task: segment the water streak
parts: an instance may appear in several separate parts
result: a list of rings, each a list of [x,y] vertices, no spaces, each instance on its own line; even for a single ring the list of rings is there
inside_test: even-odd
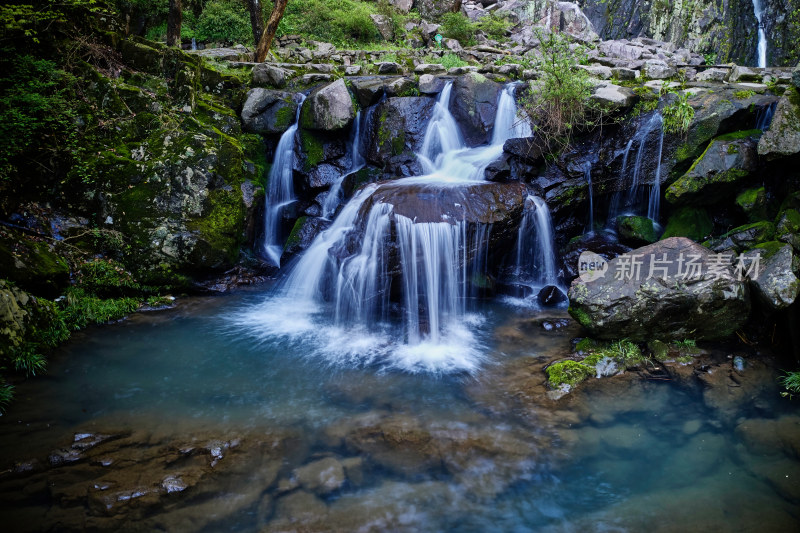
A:
[[[280,266],[280,260],[283,250],[281,226],[282,215],[285,209],[295,202],[293,179],[293,169],[295,160],[294,149],[300,111],[305,98],[302,94],[297,110],[294,124],[282,135],[276,148],[275,155],[268,178],[268,186],[265,203],[264,244],[263,249],[267,259],[275,266]]]
[[[526,199],[523,219],[518,230],[515,271],[517,280],[522,283],[530,283],[536,287],[542,287],[548,285],[559,285],[554,244],[554,236],[550,214],[547,204],[543,199],[531,195]]]
[[[333,184],[325,197],[322,206],[322,216],[327,219],[333,214],[341,201],[342,186],[346,177],[356,172],[364,167],[366,163],[361,151],[363,142],[361,135],[362,126],[361,121],[361,111],[359,110],[356,115],[348,144],[348,152],[350,156],[350,166],[347,172],[341,175]]]
[[[762,0],[753,0],[754,13],[757,20],[758,26],[757,60],[757,66],[761,68],[767,68],[767,41],[763,17],[764,15],[764,10],[762,4],[761,5]]]

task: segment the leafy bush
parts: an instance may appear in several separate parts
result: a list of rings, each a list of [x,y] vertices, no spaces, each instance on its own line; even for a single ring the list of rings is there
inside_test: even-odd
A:
[[[480,18],[474,25],[476,29],[483,32],[488,38],[502,42],[508,40],[506,34],[513,25],[513,23],[506,18],[499,16],[492,12],[490,15]]]
[[[469,65],[467,62],[462,60],[457,54],[449,53],[444,55],[440,58],[438,58],[438,61],[444,68],[449,69],[455,67],[461,67]]]
[[[541,56],[532,60],[533,66],[542,73],[541,82],[520,99],[523,108],[530,118],[533,125],[534,138],[533,143],[544,151],[559,151],[568,147],[576,133],[586,131],[601,124],[606,115],[600,104],[591,99],[593,86],[586,71],[575,67],[585,61],[586,55],[582,48],[572,47],[570,41],[560,34],[554,33],[545,34],[541,31],[537,31],[537,37],[540,43]]]
[[[0,180],[8,179],[20,165],[38,166],[54,157],[69,156],[72,149],[77,148],[77,116],[71,100],[71,88],[74,78],[69,74],[59,69],[54,62],[27,55],[19,55],[10,50],[1,50],[0,69],[3,73],[0,83]]]
[[[779,381],[784,388],[785,388],[787,392],[780,393],[784,396],[791,396],[795,394],[800,394],[800,371],[796,371],[792,372],[785,372],[785,374],[779,378]]]
[[[102,299],[87,293],[83,290],[78,288],[71,288],[67,291],[66,306],[60,313],[66,327],[70,330],[80,330],[91,324],[100,324],[121,318],[139,308],[139,300],[134,298]]]
[[[194,36],[199,40],[207,42],[211,41],[229,43],[252,43],[252,31],[248,13],[245,8],[244,3],[227,0],[211,0],[204,8],[197,21],[197,25]]]
[[[286,10],[278,28],[278,35],[299,34],[314,39],[333,43],[337,46],[368,42],[378,40],[378,30],[369,15],[378,13],[373,4],[348,0],[293,0],[287,4]]]
[[[440,30],[443,36],[457,40],[463,44],[473,44],[476,30],[476,25],[470,21],[468,17],[458,11],[457,13],[447,13],[443,15],[441,28]]]
[[[695,114],[694,110],[688,102],[689,97],[688,93],[682,93],[680,94],[674,93],[676,97],[675,101],[671,104],[664,107],[662,112],[663,118],[663,125],[665,133],[687,133]]]
[[[96,260],[84,263],[79,267],[77,277],[77,285],[91,293],[103,298],[140,295],[151,291],[139,284],[127,270],[120,264],[112,260],[104,259],[94,259]]]

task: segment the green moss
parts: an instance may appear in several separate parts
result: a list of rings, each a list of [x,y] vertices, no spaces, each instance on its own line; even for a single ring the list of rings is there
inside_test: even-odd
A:
[[[587,353],[597,349],[601,347],[602,343],[593,339],[587,337],[582,339],[577,343],[575,347],[575,351],[579,353]]]
[[[757,94],[753,91],[748,89],[749,90],[738,90],[733,92],[733,94],[734,98],[743,100],[751,98]]]
[[[283,130],[287,129],[293,124],[295,117],[294,113],[291,106],[292,103],[289,99],[286,106],[281,106],[277,111],[275,117],[275,123],[277,128]]]
[[[202,217],[190,221],[186,224],[190,229],[198,231],[200,238],[207,242],[211,248],[208,252],[222,255],[229,261],[234,261],[238,256],[239,250],[243,237],[245,210],[241,197],[235,190],[225,190],[219,189],[211,192],[207,200],[207,206]]]
[[[716,137],[713,141],[729,141],[745,139],[753,137],[758,137],[762,134],[761,130],[755,129],[750,130],[743,130],[730,133]]]
[[[306,222],[308,217],[304,216],[298,218],[294,225],[284,246],[284,250],[292,246],[296,245],[300,243],[300,237],[302,228]]]
[[[153,292],[153,288],[145,287],[135,280],[133,274],[126,270],[122,264],[110,259],[97,258],[92,261],[84,263],[78,267],[76,277],[76,285],[90,293],[100,297],[136,296]]]
[[[591,328],[593,324],[592,321],[587,312],[582,309],[572,306],[571,305],[568,309],[569,314],[576,320],[585,328]]]
[[[766,192],[764,187],[759,187],[745,190],[738,195],[735,200],[736,205],[746,213],[751,221],[761,220],[767,217],[767,201]]]
[[[766,221],[757,222],[737,227],[724,234],[723,238],[747,232],[753,232],[753,241],[758,242],[771,240],[775,234],[775,226],[773,223]]]
[[[760,251],[761,260],[765,260],[771,257],[787,245],[786,243],[777,241],[767,241],[758,244],[749,250],[747,251]]]
[[[672,237],[686,237],[699,242],[712,234],[713,228],[713,222],[705,209],[692,207],[682,207],[673,213],[669,219],[667,225],[661,238],[664,239]]]
[[[320,164],[324,159],[324,148],[321,141],[311,132],[307,130],[301,130],[300,137],[302,149],[306,156],[304,164],[305,171],[308,171]]]
[[[565,360],[554,363],[547,367],[546,372],[550,385],[555,388],[559,388],[563,385],[573,386],[578,384],[594,374],[594,367],[570,360]]]
[[[661,362],[666,361],[669,357],[669,346],[665,343],[659,340],[653,340],[648,342],[648,348],[653,356],[656,360]]]
[[[67,293],[64,308],[60,311],[60,315],[69,330],[79,330],[93,324],[100,324],[119,319],[137,310],[140,305],[140,300],[135,298],[125,298],[103,299],[93,296],[78,288],[71,288]]]
[[[619,216],[616,220],[619,234],[621,238],[646,243],[652,243],[658,241],[658,236],[652,220],[646,217],[640,216]]]

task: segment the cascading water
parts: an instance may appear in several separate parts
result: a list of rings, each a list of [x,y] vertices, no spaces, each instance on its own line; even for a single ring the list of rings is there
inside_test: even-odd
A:
[[[442,187],[480,186],[487,166],[501,155],[504,141],[516,135],[528,135],[531,129],[517,117],[512,88],[507,87],[499,97],[495,131],[490,145],[466,149],[457,124],[447,108],[453,84],[448,82],[437,100],[418,156],[427,174],[364,187],[346,204],[328,229],[318,235],[279,287],[279,292],[258,312],[264,325],[259,333],[276,336],[316,336],[318,353],[362,364],[376,361],[410,371],[469,371],[476,368],[481,356],[475,333],[468,327],[480,318],[468,313],[470,297],[488,266],[488,244],[492,226],[442,215],[442,221],[420,221],[398,213],[395,206],[379,199],[378,193],[409,191],[409,195],[430,193]],[[549,215],[543,203],[535,217],[547,212],[548,256],[542,280],[556,279]],[[392,319],[403,319],[403,343],[393,342],[389,324]],[[397,308],[390,295],[402,295],[402,309]],[[330,315],[334,317],[330,328],[321,325]]]
[[[664,134],[663,127],[663,119],[660,113],[656,112],[643,125],[628,142],[624,153],[620,179],[625,180],[630,175],[630,186],[626,192],[620,191],[615,194],[610,205],[607,223],[608,228],[613,227],[617,216],[623,214],[635,214],[643,212],[643,201],[640,188],[642,166],[646,156],[650,154],[648,150],[648,139],[656,128],[658,128],[658,140],[655,154],[656,160],[656,167],[652,185],[648,199],[648,204],[647,216],[656,223],[659,215],[660,198],[661,164]],[[630,155],[635,149],[635,155],[633,167],[629,169]]]
[[[767,106],[760,109],[759,110],[756,115],[756,121],[755,128],[765,132],[769,129],[774,115],[775,110],[777,106],[777,102],[773,102]]]
[[[301,94],[301,99],[298,106],[294,124],[282,135],[276,148],[275,155],[268,178],[268,188],[265,201],[264,244],[263,250],[268,260],[275,266],[280,266],[280,260],[283,249],[283,243],[281,237],[281,220],[284,209],[295,201],[293,180],[294,154],[295,137],[298,127],[299,114],[303,104],[304,98]]]
[[[757,60],[757,66],[761,68],[767,68],[767,41],[763,18],[764,12],[762,4],[762,0],[753,0],[754,13],[757,20],[758,26]]]
[[[366,162],[361,152],[362,143],[361,134],[362,125],[361,122],[361,111],[359,110],[356,115],[351,133],[348,150],[351,163],[348,172],[340,176],[331,187],[323,202],[322,209],[322,216],[327,219],[333,214],[341,201],[341,197],[342,185],[346,177],[363,168]]]
[[[594,234],[594,217],[593,196],[592,171],[592,164],[590,160],[585,163],[585,178],[587,182],[588,187],[589,199],[589,225],[588,234]]]
[[[531,195],[526,198],[524,215],[518,231],[515,272],[518,283],[529,284],[534,287],[542,287],[548,285],[559,285],[559,281],[554,248],[554,237],[549,208],[544,200],[536,196]]]

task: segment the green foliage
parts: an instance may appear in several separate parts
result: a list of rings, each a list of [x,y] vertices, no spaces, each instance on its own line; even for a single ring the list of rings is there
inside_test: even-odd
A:
[[[112,297],[140,295],[151,291],[150,289],[139,284],[127,270],[120,264],[113,260],[96,258],[92,261],[84,263],[78,268],[76,285],[89,292],[103,298]]]
[[[66,304],[60,314],[65,326],[70,330],[80,330],[91,324],[100,324],[121,318],[139,309],[139,300],[134,298],[102,299],[92,295],[79,288],[71,288],[67,291]]]
[[[663,125],[665,133],[679,133],[683,134],[687,133],[695,114],[694,108],[688,103],[689,93],[672,93],[677,96],[674,102],[664,107],[662,111],[663,119]]]
[[[506,36],[507,33],[514,24],[506,18],[493,13],[492,13],[487,16],[480,18],[474,25],[477,30],[483,32],[488,38],[502,42],[508,40]]]
[[[204,8],[197,21],[197,25],[194,36],[199,40],[207,42],[211,41],[229,43],[252,43],[252,30],[248,14],[243,3],[229,0],[211,0]]]
[[[442,16],[442,22],[440,30],[441,34],[445,37],[455,39],[464,44],[470,45],[474,44],[474,40],[476,29],[476,25],[470,21],[468,17],[460,12],[454,13],[447,13]]]
[[[462,67],[470,65],[461,59],[457,54],[453,53],[448,53],[438,57],[433,57],[431,61],[433,63],[437,63],[441,64],[444,68],[448,69],[456,67]]]
[[[94,0],[42,0],[44,1],[21,4],[6,4],[0,5],[0,27],[4,28],[4,38],[16,38],[29,39],[34,43],[40,43],[39,35],[42,31],[47,32],[54,23],[63,23],[69,21],[77,11],[84,11],[97,14],[106,12],[105,2]]]
[[[545,151],[559,151],[568,147],[576,134],[600,125],[607,115],[598,103],[591,99],[593,86],[586,71],[575,67],[586,61],[586,54],[583,48],[574,45],[565,37],[558,33],[544,33],[538,29],[537,35],[540,45],[541,56],[533,61],[533,66],[542,73],[540,85],[531,88],[530,92],[521,98],[522,107],[531,119],[535,138],[533,142]]]
[[[298,34],[314,39],[333,43],[338,46],[345,46],[377,40],[379,35],[370,15],[378,13],[374,4],[349,0],[293,0],[288,3],[278,28],[278,35]]]
[[[4,411],[6,406],[10,403],[13,398],[14,394],[14,387],[3,380],[0,384],[0,412]]]
[[[546,368],[546,372],[550,385],[556,389],[564,385],[574,386],[594,374],[594,367],[572,360],[564,360],[552,364]]]
[[[705,64],[709,65],[713,65],[717,63],[717,54],[715,53],[706,53],[705,55],[704,53]]]
[[[781,392],[783,396],[791,396],[795,394],[800,394],[800,371],[789,372],[787,371],[784,375],[778,378],[781,385],[785,388],[787,392]]]
[[[0,79],[0,180],[7,179],[22,165],[38,165],[54,156],[68,156],[79,148],[77,114],[71,101],[74,78],[69,74],[59,69],[54,62],[27,55],[18,55],[12,49],[0,50],[0,69],[3,73]]]
[[[742,100],[744,99],[748,99],[752,97],[756,94],[753,90],[745,89],[741,89],[743,90],[738,90],[733,92],[733,94],[734,98]]]

